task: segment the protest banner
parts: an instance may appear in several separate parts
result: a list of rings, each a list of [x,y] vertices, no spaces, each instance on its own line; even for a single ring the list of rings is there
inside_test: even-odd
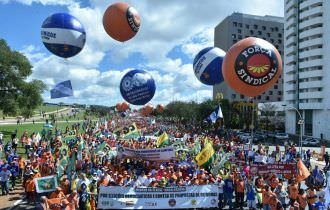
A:
[[[150,187],[144,188],[126,188],[114,186],[108,187],[101,187],[100,190],[98,202],[98,209],[174,209],[187,208],[185,209],[194,208],[213,208],[218,206],[218,189],[217,185],[196,185],[194,186],[183,186],[160,188],[154,188]]]
[[[33,179],[35,180],[36,189],[37,193],[39,193],[50,192],[55,191],[56,187],[58,186],[56,176],[48,176],[44,177],[37,178]]]
[[[296,174],[297,168],[296,164],[294,163],[277,163],[273,164],[268,164],[264,165],[252,164],[250,167],[251,174],[255,175],[258,174],[276,173],[277,174]]]
[[[126,147],[122,147],[122,149],[119,149],[119,151],[121,150],[122,155],[124,156],[131,157],[135,157],[140,158],[146,160],[156,161],[163,160],[170,160],[174,158],[175,158],[175,152],[174,148],[170,146],[170,147],[157,148],[153,149],[131,149]]]

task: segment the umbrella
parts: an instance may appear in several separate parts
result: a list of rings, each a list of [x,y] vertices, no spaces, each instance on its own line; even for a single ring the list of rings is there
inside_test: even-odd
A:
[[[52,128],[54,127],[50,124],[44,124],[44,126],[42,127],[47,128]]]

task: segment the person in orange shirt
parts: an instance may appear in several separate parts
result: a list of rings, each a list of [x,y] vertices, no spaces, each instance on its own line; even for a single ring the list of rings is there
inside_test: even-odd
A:
[[[267,185],[266,184],[262,193],[262,197],[263,209],[266,210],[270,210],[270,205],[269,201],[272,196],[277,196],[269,189],[271,188]]]
[[[67,196],[67,199],[70,204],[66,207],[66,210],[73,210],[78,209],[78,194],[76,190],[74,190],[71,194]]]
[[[19,158],[18,162],[19,168],[19,177],[22,178],[24,169],[25,167],[25,162],[24,158],[20,157]]]
[[[58,198],[64,198],[65,196],[63,192],[61,187],[57,187],[55,191],[50,194],[49,199]]]
[[[296,180],[293,179],[291,183],[288,187],[288,192],[290,201],[289,205],[290,204],[292,207],[294,203],[297,199],[298,197],[298,185],[296,181]]]
[[[307,205],[307,196],[304,190],[303,189],[299,189],[298,198],[297,196],[297,201],[299,204],[299,206],[300,210],[304,210]]]
[[[243,207],[244,197],[245,183],[241,176],[237,179],[237,180],[235,184],[236,200],[236,206],[242,209]]]
[[[35,198],[36,188],[33,176],[33,172],[31,172],[28,177],[26,181],[25,182],[25,189],[27,196],[28,203],[33,203],[31,202],[35,203]]]

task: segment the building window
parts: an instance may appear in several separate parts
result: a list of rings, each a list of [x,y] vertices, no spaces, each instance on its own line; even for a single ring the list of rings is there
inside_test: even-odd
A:
[[[240,99],[244,99],[244,95],[241,94],[240,97]]]
[[[237,27],[237,22],[233,22],[233,26],[236,27]]]
[[[258,25],[254,24],[254,29],[258,29]]]
[[[280,39],[278,39],[278,43],[281,44],[282,42],[282,40]]]
[[[262,32],[260,31],[258,31],[258,35],[262,35]]]
[[[279,30],[278,27],[276,27],[273,29],[277,32]]]
[[[260,94],[257,98],[259,101],[261,98]]]
[[[231,98],[232,96],[232,99],[236,99],[236,94],[232,94]]]
[[[278,89],[278,85],[274,85],[274,89]]]
[[[237,41],[235,38],[233,41],[233,43],[234,45]]]
[[[270,28],[272,33],[273,31],[274,33],[274,28],[273,27]]]
[[[262,30],[266,30],[266,26],[262,26]]]
[[[282,91],[278,91],[278,95],[282,95]]]
[[[267,33],[267,36],[270,37],[272,35],[269,33]]]
[[[241,27],[242,27],[242,23],[238,23],[238,26]]]
[[[280,33],[278,33],[278,37],[281,38],[282,36],[282,34]]]
[[[279,97],[276,99],[279,101],[283,100]]]
[[[253,30],[250,30],[250,34],[253,35],[254,34]]]
[[[269,91],[269,95],[273,95],[273,91]]]
[[[236,38],[236,34],[232,34],[232,38],[235,39]]]
[[[241,34],[242,30],[241,32],[241,29],[236,30],[239,31],[237,32]]]
[[[242,39],[242,35],[238,35],[238,39]]]
[[[269,101],[269,96],[266,96],[266,100]]]
[[[247,23],[245,26],[246,29],[249,29],[249,25]]]

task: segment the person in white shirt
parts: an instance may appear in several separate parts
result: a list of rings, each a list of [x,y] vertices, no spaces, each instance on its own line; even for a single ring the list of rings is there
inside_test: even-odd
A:
[[[5,195],[9,194],[9,181],[12,174],[11,173],[7,168],[8,167],[4,166],[1,171],[0,174],[0,182],[2,191],[2,195]]]
[[[138,176],[138,180],[141,184],[143,186],[149,186],[147,185],[146,185],[148,180],[147,176],[146,176],[144,171],[142,171],[142,173]]]

